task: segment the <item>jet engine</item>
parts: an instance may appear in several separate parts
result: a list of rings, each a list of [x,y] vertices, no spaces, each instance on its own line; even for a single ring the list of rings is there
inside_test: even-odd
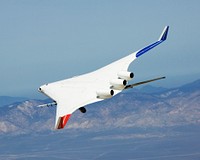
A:
[[[123,90],[127,83],[127,81],[123,79],[114,79],[110,81],[111,87],[113,89],[119,90]]]
[[[114,95],[114,91],[110,89],[106,90],[100,90],[96,91],[97,97],[97,98],[101,99],[105,99],[110,98]]]
[[[120,79],[129,80],[130,80],[134,77],[134,73],[126,71],[121,71],[117,74]]]

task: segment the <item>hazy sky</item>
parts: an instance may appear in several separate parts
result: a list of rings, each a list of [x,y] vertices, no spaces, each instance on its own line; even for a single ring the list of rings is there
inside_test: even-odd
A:
[[[147,54],[142,56],[132,63],[129,70],[135,72],[135,82],[159,76],[167,76],[167,79],[152,85],[156,85],[169,87],[183,84],[200,78],[200,55],[199,51],[200,41],[200,16],[199,12],[200,0],[155,0],[151,1],[145,0],[75,0],[72,1],[62,0],[57,1],[53,0],[0,0],[0,58],[1,56],[0,71],[1,80],[0,87],[0,95],[38,97],[37,88],[42,84],[67,78],[94,70],[131,53],[158,39],[165,25],[169,25],[170,29],[167,41],[152,50]]]

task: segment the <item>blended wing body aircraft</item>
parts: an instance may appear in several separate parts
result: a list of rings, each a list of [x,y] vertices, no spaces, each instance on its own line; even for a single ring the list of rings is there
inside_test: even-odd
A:
[[[78,109],[83,113],[87,112],[84,106],[92,103],[113,97],[115,95],[126,89],[132,88],[135,86],[165,78],[166,77],[161,77],[141,82],[133,84],[126,83],[133,78],[134,74],[128,70],[129,65],[137,58],[146,52],[160,44],[167,39],[168,29],[169,31],[169,26],[166,26],[163,31],[158,40],[155,42],[129,55],[110,64],[95,71],[82,75],[74,77],[64,80],[46,84],[41,86],[38,90],[42,93],[51,98],[54,101],[51,103],[38,106],[43,107],[53,105],[57,105],[55,128],[60,129],[64,128],[72,113]]]

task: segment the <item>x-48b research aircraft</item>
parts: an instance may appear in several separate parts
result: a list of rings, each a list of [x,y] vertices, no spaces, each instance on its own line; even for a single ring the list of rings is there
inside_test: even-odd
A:
[[[129,89],[142,84],[147,83],[165,78],[166,77],[161,77],[132,84],[127,84],[134,76],[133,72],[128,71],[129,66],[134,60],[153,48],[165,41],[167,37],[169,26],[166,26],[163,31],[158,40],[155,42],[129,55],[114,62],[95,71],[85,74],[67,79],[59,81],[53,83],[49,83],[41,86],[38,90],[45,95],[49,97],[53,100],[52,103],[40,105],[39,107],[42,107],[54,105],[57,107],[56,112],[55,128],[60,129],[64,128],[72,113],[79,109],[83,113],[87,112],[84,106],[92,103],[106,99],[111,98],[122,91]]]

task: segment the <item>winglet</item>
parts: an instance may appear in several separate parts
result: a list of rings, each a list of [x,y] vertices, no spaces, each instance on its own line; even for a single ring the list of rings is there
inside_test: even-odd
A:
[[[159,41],[165,41],[167,38],[169,27],[170,26],[166,26],[163,31],[158,40]]]
[[[148,51],[152,49],[163,42],[167,39],[168,29],[169,31],[169,26],[166,26],[163,31],[158,40],[155,42],[141,49],[134,53],[137,55],[135,55],[136,57],[137,58],[142,55]]]
[[[59,118],[56,125],[56,129],[63,129],[69,119],[71,115],[72,114],[69,114],[62,117],[59,117]]]

